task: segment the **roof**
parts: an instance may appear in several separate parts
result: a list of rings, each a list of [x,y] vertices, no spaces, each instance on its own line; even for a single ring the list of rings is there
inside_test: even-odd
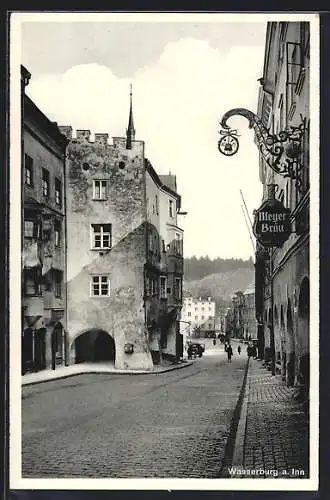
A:
[[[172,191],[177,192],[176,177],[175,175],[170,174],[168,175],[161,175],[159,176],[163,184],[165,185],[172,190]]]
[[[54,140],[58,146],[64,149],[69,142],[65,135],[63,135],[58,127],[56,122],[52,122],[36,105],[25,93],[24,96],[24,119],[29,118],[35,122],[39,126],[41,130],[48,134],[48,136]]]
[[[163,178],[165,176],[159,176],[153,167],[150,161],[146,158],[145,159],[145,167],[147,171],[148,171],[150,175],[159,187],[160,187],[175,197],[176,197],[180,205],[181,197],[179,194],[164,183]]]

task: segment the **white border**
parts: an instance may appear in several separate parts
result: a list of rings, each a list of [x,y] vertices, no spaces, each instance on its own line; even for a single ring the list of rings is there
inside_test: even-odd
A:
[[[292,14],[286,13],[260,14],[156,13],[33,13],[16,13],[11,14],[10,45],[10,135],[11,139],[10,152],[10,350],[10,479],[9,489],[66,489],[83,490],[87,489],[104,490],[120,489],[127,490],[151,490],[155,489],[168,490],[264,490],[309,491],[318,489],[318,448],[319,444],[318,423],[319,411],[318,402],[319,375],[318,368],[319,334],[319,189],[319,138],[319,14]],[[313,368],[311,372],[310,437],[310,479],[238,479],[120,479],[26,479],[21,477],[21,368],[20,364],[21,314],[21,203],[20,102],[21,23],[32,22],[79,22],[83,21],[98,22],[239,22],[245,23],[275,21],[309,21],[311,29],[310,112],[311,121],[310,140],[311,188],[310,193],[310,279],[311,287],[310,336],[312,340],[310,347],[311,364]]]

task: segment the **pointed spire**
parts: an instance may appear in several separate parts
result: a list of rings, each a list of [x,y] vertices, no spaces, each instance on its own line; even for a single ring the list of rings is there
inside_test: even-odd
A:
[[[133,117],[132,98],[132,84],[130,84],[130,107],[129,116],[128,127],[126,133],[126,149],[131,149],[132,145],[132,141],[136,140],[135,139],[135,133]]]

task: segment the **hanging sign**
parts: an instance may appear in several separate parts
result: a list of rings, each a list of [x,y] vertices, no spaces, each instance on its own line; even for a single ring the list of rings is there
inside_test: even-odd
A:
[[[292,232],[290,218],[290,210],[285,208],[283,204],[278,199],[267,199],[254,213],[254,217],[253,232],[259,243],[260,243],[265,247],[281,247],[288,238]]]

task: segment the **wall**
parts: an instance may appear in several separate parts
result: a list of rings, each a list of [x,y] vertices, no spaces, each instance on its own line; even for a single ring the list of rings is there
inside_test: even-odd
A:
[[[144,266],[146,259],[146,206],[144,152],[144,143],[140,141],[133,141],[132,150],[126,150],[126,138],[113,138],[113,145],[108,145],[103,135],[95,136],[101,139],[93,143],[89,141],[89,131],[80,131],[77,140],[70,141],[67,182],[68,256],[68,326],[71,346],[78,335],[87,330],[96,328],[107,332],[114,338],[116,350],[115,367],[122,369],[152,369],[152,363],[145,326],[144,293]],[[112,248],[103,252],[91,249],[91,225],[97,223],[112,223]],[[90,280],[92,274],[107,274],[110,279],[110,297],[90,297]],[[103,179],[108,181],[107,199],[103,200],[93,200],[93,179]],[[134,344],[134,354],[124,354],[124,343]]]

